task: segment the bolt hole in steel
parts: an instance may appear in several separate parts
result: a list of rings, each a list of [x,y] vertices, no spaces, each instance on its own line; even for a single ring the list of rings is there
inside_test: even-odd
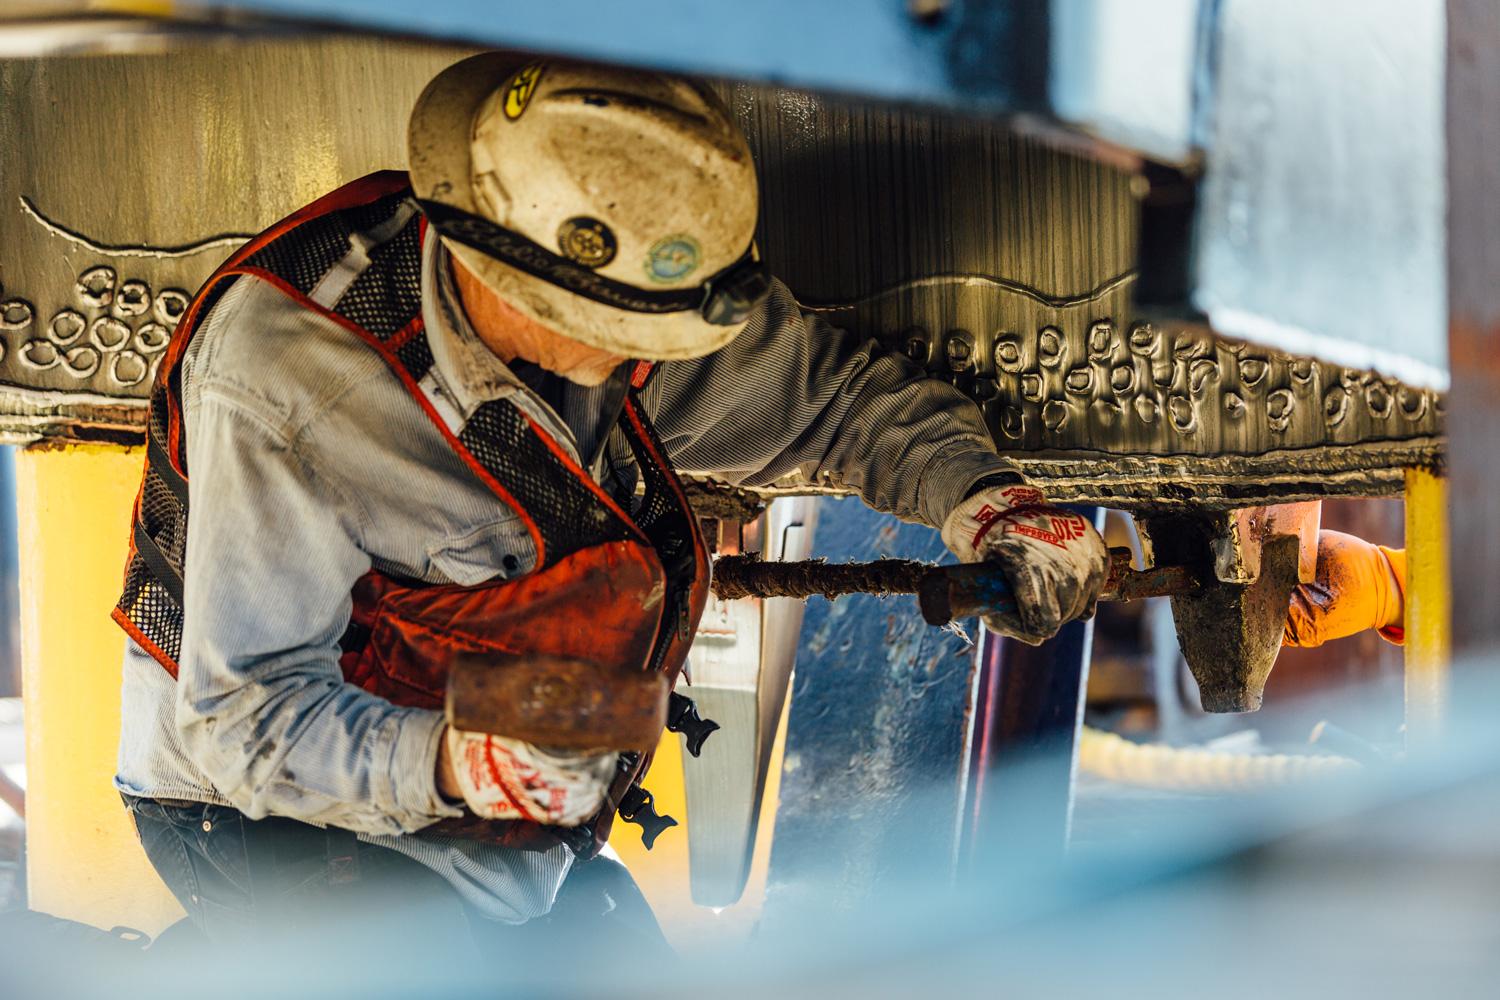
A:
[[[1267,398],[1267,412],[1269,427],[1276,432],[1283,432],[1288,428],[1295,409],[1295,398],[1290,390],[1283,388],[1271,392]]]
[[[20,360],[23,365],[34,370],[45,370],[54,366],[60,361],[60,354],[56,345],[47,340],[37,339],[31,339],[23,343],[20,350]]]
[[[81,304],[86,307],[100,309],[109,307],[113,303],[117,281],[117,275],[114,269],[107,266],[97,266],[81,272],[75,285],[75,292]]]
[[[1227,415],[1231,418],[1237,419],[1242,418],[1246,411],[1247,407],[1242,397],[1235,393],[1231,392],[1227,392],[1224,396],[1224,407]]]
[[[145,358],[133,351],[125,350],[113,356],[110,363],[109,374],[112,380],[122,386],[128,387],[140,383],[147,375],[150,369],[149,363]]]
[[[1008,406],[1001,412],[1000,425],[1002,431],[1008,438],[1017,439],[1022,437],[1024,426],[1023,412],[1019,408],[1012,406]]]
[[[1158,331],[1148,324],[1138,324],[1130,331],[1129,340],[1131,352],[1139,356],[1148,357],[1156,351],[1160,341],[1160,335]]]
[[[87,322],[83,315],[73,309],[62,309],[51,318],[48,328],[48,338],[59,346],[67,346],[73,343],[83,334],[87,327]]]
[[[34,311],[30,303],[22,299],[13,298],[0,303],[0,330],[9,331],[16,331],[24,329],[31,324],[34,317]]]
[[[68,351],[63,359],[64,365],[72,376],[82,379],[90,377],[99,369],[101,358],[100,354],[93,346],[81,345]]]
[[[1124,395],[1132,391],[1136,383],[1136,374],[1133,365],[1127,364],[1122,364],[1114,367],[1111,372],[1111,386],[1115,393]]]
[[[1217,380],[1220,374],[1218,362],[1211,358],[1200,358],[1193,361],[1189,370],[1189,387],[1192,394],[1200,397],[1206,390],[1210,380]]]
[[[1044,384],[1042,376],[1038,373],[1028,372],[1021,377],[1021,392],[1022,398],[1030,402],[1038,403],[1042,401],[1044,393]]]
[[[1349,393],[1343,385],[1335,385],[1329,389],[1324,398],[1323,405],[1325,421],[1329,427],[1335,427],[1344,420],[1349,408]]]
[[[904,335],[907,356],[914,361],[926,365],[929,359],[929,346],[925,330],[918,328],[911,328],[906,331]]]
[[[1194,432],[1197,426],[1197,417],[1196,410],[1192,403],[1186,396],[1174,395],[1169,398],[1167,406],[1169,415],[1173,425],[1180,433],[1188,434]]]
[[[1191,360],[1205,357],[1213,349],[1210,341],[1204,336],[1187,331],[1177,333],[1174,339],[1173,346],[1173,355],[1184,360]]]
[[[164,289],[156,295],[153,309],[156,319],[170,329],[174,328],[177,323],[186,311],[190,301],[188,294],[180,289]]]
[[[1154,424],[1160,412],[1160,400],[1153,394],[1143,394],[1135,398],[1135,404],[1136,412],[1141,421],[1147,424]]]
[[[1411,387],[1401,386],[1397,394],[1397,404],[1404,418],[1413,421],[1419,421],[1425,416],[1428,408],[1428,396],[1426,392]]]
[[[1088,346],[1091,359],[1097,361],[1107,361],[1112,357],[1115,347],[1115,330],[1112,322],[1108,320],[1100,320],[1091,325],[1089,333]]]
[[[171,334],[167,327],[155,322],[150,322],[143,325],[135,331],[132,344],[133,348],[143,354],[150,354],[162,350],[169,343]]]
[[[119,318],[134,318],[145,314],[152,306],[151,290],[145,282],[133,279],[121,284],[116,293],[112,309],[114,315]]]
[[[1366,400],[1370,414],[1377,419],[1385,419],[1391,415],[1393,407],[1393,400],[1392,395],[1388,387],[1379,381],[1372,381],[1366,388]]]
[[[1001,371],[1013,374],[1019,374],[1024,369],[1024,357],[1021,344],[1018,337],[1011,333],[1000,333],[997,338],[994,349],[994,355],[996,368]]]
[[[1091,367],[1078,367],[1071,370],[1065,378],[1065,388],[1069,393],[1077,395],[1088,395],[1092,390],[1094,382],[1094,374]]]
[[[99,350],[110,351],[119,349],[130,339],[132,332],[129,326],[114,317],[99,317],[89,325],[89,339]]]
[[[945,349],[948,363],[950,370],[956,373],[965,372],[971,370],[974,364],[974,341],[972,335],[962,330],[955,330],[948,334],[945,341]]]
[[[1069,408],[1063,400],[1053,400],[1047,401],[1042,410],[1042,418],[1044,426],[1051,432],[1058,432],[1064,429],[1069,419]]]
[[[1242,384],[1247,388],[1254,388],[1264,381],[1269,369],[1268,363],[1262,358],[1241,358],[1239,365],[1239,373]]]
[[[1062,366],[1066,360],[1066,342],[1062,333],[1057,327],[1047,326],[1040,331],[1038,346],[1039,361],[1044,367],[1055,368]]]

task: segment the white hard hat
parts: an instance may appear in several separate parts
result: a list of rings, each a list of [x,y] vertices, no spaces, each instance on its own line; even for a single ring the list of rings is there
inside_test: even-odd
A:
[[[746,141],[716,97],[701,85],[678,77],[552,61],[521,64],[514,57],[490,53],[465,59],[434,78],[417,101],[409,126],[409,163],[412,186],[432,225],[462,263],[513,307],[559,334],[624,357],[666,360],[702,356],[724,345],[739,332],[770,281],[752,249],[758,202],[755,170]]]

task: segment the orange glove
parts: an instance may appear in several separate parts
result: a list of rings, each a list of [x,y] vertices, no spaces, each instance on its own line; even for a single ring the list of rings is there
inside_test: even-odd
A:
[[[1386,639],[1398,644],[1405,642],[1403,625],[1405,560],[1404,550],[1386,548],[1345,533],[1325,530],[1319,533],[1315,582],[1299,585],[1293,590],[1282,645],[1307,648],[1373,628]]]

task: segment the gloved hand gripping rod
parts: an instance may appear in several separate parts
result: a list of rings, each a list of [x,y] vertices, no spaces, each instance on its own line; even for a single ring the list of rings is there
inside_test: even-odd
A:
[[[831,564],[820,560],[796,562],[767,562],[753,556],[722,556],[714,562],[712,589],[724,601],[747,597],[809,597],[817,594],[830,599],[856,593],[917,595],[925,621],[940,626],[958,618],[1012,612],[1017,608],[1013,593],[1000,568],[988,562],[942,566],[909,560],[880,560],[862,563]],[[1109,573],[1101,600],[1131,600],[1191,592],[1200,586],[1200,569],[1184,565],[1172,565],[1136,571],[1131,567],[1132,553],[1127,547],[1110,549]]]

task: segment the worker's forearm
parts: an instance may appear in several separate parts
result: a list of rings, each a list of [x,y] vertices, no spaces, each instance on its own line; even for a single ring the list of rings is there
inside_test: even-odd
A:
[[[462,788],[456,775],[448,740],[446,739],[447,727],[445,726],[439,739],[439,751],[436,772],[436,782],[439,793],[450,802],[460,802],[463,798]]]
[[[998,455],[978,407],[952,386],[928,376],[916,363],[871,341],[803,314],[785,287],[778,283],[763,309],[742,335],[722,350],[699,360],[666,363],[646,393],[647,407],[675,464],[684,471],[714,473],[739,484],[763,485],[792,474],[856,490],[871,507],[938,527],[979,478],[1015,468]]]
[[[197,707],[178,701],[179,731],[188,754],[232,804],[253,818],[276,815],[376,834],[408,833],[458,812],[440,797],[436,776],[445,730],[441,712],[398,707],[341,681],[299,677],[285,684],[255,685],[211,699],[195,698]]]

